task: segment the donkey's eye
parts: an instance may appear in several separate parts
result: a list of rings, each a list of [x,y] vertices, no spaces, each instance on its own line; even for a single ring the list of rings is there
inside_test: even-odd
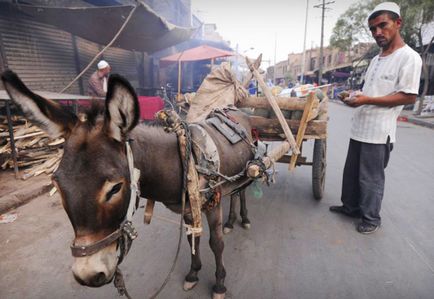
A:
[[[122,184],[124,183],[119,183],[115,185],[114,185],[110,191],[108,193],[107,191],[106,197],[106,201],[109,201],[113,195],[114,195],[120,191],[122,187]]]

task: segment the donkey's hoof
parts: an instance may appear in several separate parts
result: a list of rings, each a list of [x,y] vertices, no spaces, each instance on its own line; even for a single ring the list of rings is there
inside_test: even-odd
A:
[[[213,292],[213,294],[212,299],[224,299],[225,297],[225,293],[217,293]]]
[[[197,285],[198,281],[198,280],[193,282],[185,281],[184,280],[184,284],[183,287],[184,291],[188,291],[192,289]]]
[[[252,227],[251,226],[250,222],[244,222],[246,223],[242,223],[241,225],[244,229],[248,230]]]
[[[232,232],[233,228],[225,227],[223,229],[223,233],[226,234],[228,234]]]

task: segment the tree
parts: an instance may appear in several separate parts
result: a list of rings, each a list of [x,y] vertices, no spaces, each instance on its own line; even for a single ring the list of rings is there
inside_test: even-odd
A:
[[[356,3],[350,6],[339,18],[334,27],[330,40],[330,45],[345,51],[349,50],[356,44],[360,42],[371,41],[371,35],[366,24],[366,20],[369,13],[374,7],[382,1],[380,0],[372,0],[367,2],[365,1]]]
[[[401,35],[406,43],[411,47],[420,53],[423,63],[424,84],[423,91],[419,101],[419,109],[417,113],[420,114],[423,104],[424,98],[428,89],[429,84],[427,58],[427,48],[422,44],[423,28],[428,24],[434,21],[434,0],[401,0],[397,2],[401,9],[401,16],[403,20],[403,25],[401,29]],[[343,14],[339,18],[334,27],[332,35],[330,39],[330,45],[338,48],[342,50],[350,50],[354,44],[368,40],[372,37],[367,26],[367,18],[370,11],[377,5],[384,1],[380,0],[370,0],[368,1],[361,1],[353,5]],[[432,39],[428,46],[428,50],[432,43]]]
[[[427,62],[428,52],[433,42],[434,36],[425,48],[422,41],[423,31],[427,26],[426,25],[434,21],[434,1],[430,0],[411,0],[409,1],[401,1],[401,8],[403,19],[404,27],[401,33],[404,39],[409,45],[418,50],[421,55],[422,61],[422,71],[424,79],[424,84],[420,98],[417,113],[419,116],[422,110],[424,101],[430,81],[428,70]]]

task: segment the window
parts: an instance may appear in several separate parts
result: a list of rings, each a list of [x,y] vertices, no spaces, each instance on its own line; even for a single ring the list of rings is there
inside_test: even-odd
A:
[[[310,65],[310,70],[314,70],[315,68],[315,58],[311,58]]]

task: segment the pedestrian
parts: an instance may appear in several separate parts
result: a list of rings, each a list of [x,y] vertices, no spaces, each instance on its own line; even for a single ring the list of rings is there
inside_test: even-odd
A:
[[[89,79],[88,84],[88,95],[90,96],[105,97],[107,92],[107,83],[109,74],[111,70],[110,66],[105,60],[101,60],[97,65],[97,70],[93,73]]]
[[[385,170],[395,141],[396,125],[397,119],[405,104],[414,104],[418,93],[422,62],[420,56],[405,43],[400,34],[402,23],[399,6],[392,2],[385,2],[376,6],[368,18],[369,28],[374,39],[381,49],[380,54],[374,57],[369,65],[365,77],[365,81],[362,91],[349,98],[344,99],[345,104],[356,108],[353,116],[349,146],[343,174],[342,190],[341,199],[343,206],[331,206],[330,211],[357,218],[361,218],[361,222],[357,226],[357,231],[364,234],[368,234],[377,231],[381,224],[380,211],[383,197],[385,180]]]

